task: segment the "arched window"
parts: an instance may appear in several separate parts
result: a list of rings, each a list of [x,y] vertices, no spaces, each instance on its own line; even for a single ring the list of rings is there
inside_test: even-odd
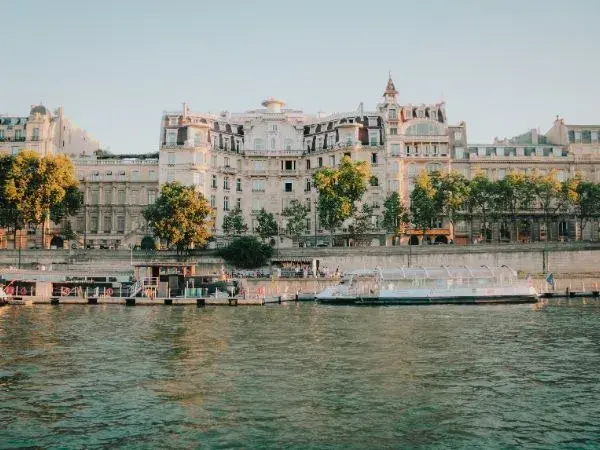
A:
[[[257,138],[255,138],[254,141],[254,150],[264,150],[264,143],[263,139]]]
[[[422,122],[420,123],[414,124],[407,127],[404,132],[405,135],[419,136],[436,135],[444,135],[444,127],[439,124],[435,122]]]

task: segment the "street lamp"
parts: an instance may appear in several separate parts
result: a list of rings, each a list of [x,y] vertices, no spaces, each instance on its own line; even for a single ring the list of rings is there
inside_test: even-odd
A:
[[[317,210],[318,202],[316,199],[314,202],[314,232],[315,236],[314,245],[315,249],[317,246]]]

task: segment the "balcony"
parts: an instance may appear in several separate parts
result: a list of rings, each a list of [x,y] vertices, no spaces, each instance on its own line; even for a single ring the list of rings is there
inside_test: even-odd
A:
[[[219,172],[225,173],[228,174],[235,174],[237,171],[237,169],[229,165],[225,165],[218,168]]]
[[[257,193],[265,192],[265,188],[254,188],[253,187],[252,192]]]

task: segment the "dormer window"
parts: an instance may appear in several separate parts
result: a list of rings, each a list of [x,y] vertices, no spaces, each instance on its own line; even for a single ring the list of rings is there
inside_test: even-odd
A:
[[[178,123],[178,118],[176,117],[169,117],[169,126],[176,126]]]

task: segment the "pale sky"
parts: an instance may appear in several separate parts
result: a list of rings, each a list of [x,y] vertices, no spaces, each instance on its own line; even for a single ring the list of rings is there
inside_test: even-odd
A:
[[[535,127],[546,133],[557,114],[572,124],[600,124],[600,0],[514,0],[342,1],[292,1],[104,0],[96,3],[83,0],[30,1],[0,0],[4,48],[0,76],[0,114],[28,115],[30,105],[41,102],[52,109],[63,104],[66,115],[116,153],[139,153],[157,151],[161,111],[180,108],[186,100],[193,111],[242,111],[259,107],[262,100],[270,95],[286,101],[288,106],[310,113],[354,110],[361,101],[371,111],[380,100],[390,70],[402,103],[427,103],[445,99],[449,123],[467,122],[469,143],[488,143],[495,137],[514,136]]]

